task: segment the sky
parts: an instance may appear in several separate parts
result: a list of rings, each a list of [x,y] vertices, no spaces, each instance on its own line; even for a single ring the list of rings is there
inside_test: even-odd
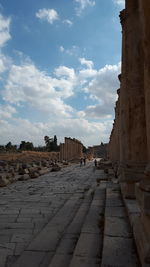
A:
[[[13,144],[19,144],[23,140],[33,142],[34,145],[44,145],[44,135],[52,137],[56,135],[59,142],[63,142],[64,137],[71,137],[79,139],[86,146],[97,145],[103,142],[108,142],[111,131],[114,118],[114,108],[117,97],[116,91],[119,87],[118,75],[120,72],[121,62],[121,28],[119,20],[119,13],[124,7],[124,0],[31,0],[0,0],[0,144],[6,145],[10,140]]]

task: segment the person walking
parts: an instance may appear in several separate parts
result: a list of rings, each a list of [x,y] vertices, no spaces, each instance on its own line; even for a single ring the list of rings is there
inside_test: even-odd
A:
[[[94,162],[96,168],[97,166],[97,160],[95,158]]]
[[[83,159],[84,165],[85,167],[86,164],[86,158]]]
[[[81,167],[83,162],[83,158],[81,158],[80,161],[80,167]]]

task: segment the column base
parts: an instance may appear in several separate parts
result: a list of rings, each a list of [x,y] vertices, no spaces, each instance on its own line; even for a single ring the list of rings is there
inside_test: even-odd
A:
[[[123,183],[122,190],[123,194],[125,198],[134,199],[136,198],[135,193],[135,184],[140,181],[144,178],[144,175],[145,163],[141,164],[135,163],[127,163],[123,165],[122,163],[120,166],[120,172],[119,179],[120,183]]]
[[[139,218],[138,217],[134,226],[134,234],[139,254],[141,260],[142,266],[150,266],[150,192],[147,192],[143,190],[140,186],[140,183],[137,183],[135,188],[135,192],[137,200],[140,206],[141,211],[141,215]]]
[[[150,216],[150,192],[147,192],[142,189],[141,188],[139,183],[137,183],[135,189],[136,198],[139,203],[141,211],[141,213],[146,214],[144,215]]]
[[[120,184],[121,186],[121,190],[124,198],[130,199],[134,199],[136,198],[135,195],[135,183],[130,183],[130,184],[125,182],[121,182]]]
[[[150,218],[146,218],[146,215],[145,218],[137,217],[133,227],[134,236],[137,248],[141,263],[142,263],[142,267],[150,266],[150,229],[147,229],[146,225],[145,225],[146,222],[147,226],[150,225]],[[144,219],[145,220],[145,224],[144,221]]]

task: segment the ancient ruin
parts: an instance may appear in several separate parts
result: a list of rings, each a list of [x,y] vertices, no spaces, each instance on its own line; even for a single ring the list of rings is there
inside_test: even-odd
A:
[[[83,144],[78,140],[74,138],[73,139],[69,137],[70,138],[66,137],[65,138],[65,142],[60,144],[60,161],[66,160],[65,161],[79,160],[83,155]]]
[[[142,265],[143,266],[149,266],[150,262],[150,0],[126,0],[126,7],[120,14],[122,29],[122,66],[121,75],[119,76],[120,82],[120,89],[118,89],[118,99],[115,110],[115,119],[112,132],[110,137],[109,150],[109,157],[112,161],[114,167],[117,171],[124,198],[137,199],[133,201],[137,204],[138,202],[140,209],[140,215],[138,212],[138,216],[134,216],[132,223],[135,238]]]
[[[107,156],[107,144],[105,144],[101,143],[100,145],[90,146],[88,148],[86,153],[89,154],[90,154],[94,157],[97,158],[95,157],[100,158],[106,158]]]

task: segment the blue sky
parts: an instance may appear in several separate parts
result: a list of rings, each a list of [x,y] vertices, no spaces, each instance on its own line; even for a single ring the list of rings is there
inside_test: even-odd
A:
[[[72,0],[68,1],[64,0],[28,0],[24,1],[16,0],[11,1],[4,0],[0,2],[0,129],[0,143],[5,144],[9,141],[15,144],[19,144],[22,140],[31,141],[36,145],[42,145],[44,135],[52,136],[56,134],[59,141],[63,141],[63,136],[69,136],[77,138],[83,142],[86,146],[90,145],[99,144],[101,141],[108,142],[114,116],[114,108],[116,97],[116,91],[120,85],[117,77],[120,72],[121,44],[121,29],[118,16],[120,11],[124,6],[124,0]]]

